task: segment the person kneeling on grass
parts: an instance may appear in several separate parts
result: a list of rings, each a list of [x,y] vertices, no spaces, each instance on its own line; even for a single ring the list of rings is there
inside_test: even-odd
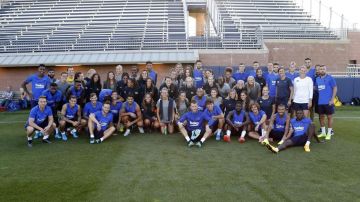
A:
[[[25,126],[28,142],[28,147],[32,147],[32,135],[35,130],[35,133],[42,133],[43,135],[43,140],[41,140],[45,143],[52,143],[48,140],[49,138],[50,133],[51,134],[56,126],[54,123],[53,116],[51,108],[47,105],[47,101],[45,96],[40,96],[38,100],[38,105],[32,108],[27,122]]]
[[[206,102],[206,108],[204,112],[204,116],[205,115],[207,120],[209,120],[208,122],[209,128],[210,128],[212,133],[216,134],[216,140],[221,140],[221,134],[223,126],[225,121],[224,119],[224,115],[222,111],[219,106],[214,105],[214,104],[213,100],[209,99]]]
[[[274,141],[279,141],[278,144],[281,145],[284,141],[286,139],[286,135],[284,134],[288,134],[289,127],[290,117],[291,116],[286,113],[286,107],[284,104],[280,104],[277,108],[277,113],[272,115],[272,116],[269,122],[269,127],[268,125],[266,136],[267,134],[266,140],[265,138],[264,143],[269,143],[269,141],[267,140]]]
[[[249,115],[250,120],[254,127],[248,127],[252,129],[249,130],[249,137],[259,140],[259,142],[262,142],[266,137],[266,120],[267,118],[265,112],[261,110],[259,104],[255,103],[254,103],[250,105],[251,112],[250,110]],[[245,140],[246,139],[242,140],[245,141]]]
[[[116,130],[113,124],[113,117],[112,113],[108,113],[110,112],[110,101],[105,101],[105,102],[102,107],[102,110],[94,113],[90,114],[89,119],[88,126],[90,134],[90,144],[98,143],[102,142],[113,134]]]
[[[64,104],[61,111],[61,115],[62,117],[59,123],[59,127],[63,141],[67,141],[67,137],[66,133],[68,130],[73,137],[74,138],[78,138],[77,132],[81,130],[82,126],[81,125],[81,107],[77,104],[77,100],[76,96],[71,95],[69,99],[69,103]]]
[[[200,148],[205,141],[211,134],[211,130],[208,125],[207,123],[205,126],[205,130],[203,125],[205,121],[208,121],[201,111],[199,111],[197,101],[193,100],[190,105],[190,109],[191,111],[186,113],[182,116],[181,117],[178,122],[178,126],[181,133],[185,138],[189,147],[190,147],[196,144]],[[189,137],[188,133],[192,135]]]
[[[127,97],[127,101],[123,103],[120,113],[121,120],[120,118],[118,122],[122,121],[126,128],[126,132],[125,130],[124,136],[128,136],[130,133],[130,128],[135,124],[138,126],[139,130],[139,132],[143,134],[144,132],[143,125],[142,114],[139,106],[134,100],[134,96],[133,94],[129,94]],[[117,124],[120,125],[120,123]]]
[[[275,153],[276,153],[289,147],[296,146],[304,146],[304,150],[307,152],[310,152],[310,140],[314,135],[318,142],[320,142],[319,141],[315,134],[315,127],[312,123],[311,119],[305,117],[304,115],[304,111],[302,110],[296,110],[296,118],[291,119],[289,132],[286,138],[282,144],[277,147],[275,147],[270,144],[266,144],[267,148],[271,151]]]
[[[230,136],[232,131],[237,134],[241,131],[241,134],[238,140],[241,143],[245,142],[246,129],[248,124],[250,123],[249,115],[246,111],[242,109],[242,103],[238,101],[235,106],[235,110],[230,111],[226,118],[227,125],[226,126],[226,130],[227,128],[226,134],[224,137],[224,141],[226,142],[230,142],[231,140]]]

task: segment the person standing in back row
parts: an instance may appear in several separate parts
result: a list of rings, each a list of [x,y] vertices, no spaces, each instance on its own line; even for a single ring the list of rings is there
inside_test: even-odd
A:
[[[306,75],[306,68],[307,67],[303,66],[300,69],[300,73],[299,71],[300,76],[294,79],[294,86],[293,109],[294,111],[303,110],[304,112],[305,117],[309,117],[309,110],[312,106],[313,92],[313,82],[311,78],[307,76]]]

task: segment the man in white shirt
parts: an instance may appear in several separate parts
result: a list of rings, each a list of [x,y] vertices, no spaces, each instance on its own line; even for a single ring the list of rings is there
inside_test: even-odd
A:
[[[307,76],[306,75],[307,70],[305,66],[301,66],[299,73],[299,77],[295,78],[294,81],[294,88],[293,107],[293,111],[302,110],[304,111],[304,115],[309,118],[309,107],[310,109],[312,105],[313,91],[313,82],[311,78]]]

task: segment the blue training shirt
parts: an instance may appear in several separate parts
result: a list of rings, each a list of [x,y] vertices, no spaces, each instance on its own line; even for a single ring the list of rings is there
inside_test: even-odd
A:
[[[290,122],[293,129],[294,130],[293,135],[295,137],[299,136],[306,135],[308,129],[312,121],[308,118],[304,118],[301,120],[299,121],[295,119],[297,118],[292,118]]]
[[[208,125],[211,126],[215,123],[215,120],[211,117],[213,116],[217,116],[223,113],[219,106],[214,105],[213,109],[214,110],[210,111],[206,108],[204,112],[204,115],[208,121]]]
[[[197,102],[198,106],[198,110],[200,111],[204,111],[206,106],[206,100],[207,100],[206,96],[202,96],[202,97],[200,100],[198,96],[197,96],[198,95],[194,96],[194,100]]]
[[[148,74],[149,78],[151,78],[151,79],[154,83],[156,86],[157,80],[157,73],[153,70],[151,70]]]
[[[113,116],[113,120],[117,122],[119,117],[119,111],[121,110],[123,103],[120,101],[116,102],[116,103],[114,106],[111,102],[110,106],[110,110]]]
[[[55,104],[61,102],[62,100],[62,94],[60,90],[55,91],[55,92],[53,95],[49,89],[48,89],[44,91],[43,91],[42,95],[46,97],[47,101],[47,105],[52,108],[55,107]]]
[[[263,115],[266,115],[264,111],[260,110],[258,114],[256,115],[251,111],[250,113],[249,111],[249,115],[251,122],[252,120],[252,123],[256,125],[259,124],[260,121]]]
[[[101,131],[105,131],[113,121],[113,117],[112,113],[108,113],[105,117],[102,112],[103,111],[98,111],[94,113],[96,120],[100,123],[101,127]]]
[[[238,114],[236,110],[233,110],[233,118],[232,120],[233,124],[239,124],[239,125],[243,123],[245,118],[245,113],[247,113],[243,110],[240,111],[240,114]]]
[[[51,108],[49,106],[45,106],[44,110],[42,111],[41,111],[39,106],[38,105],[34,107],[33,107],[30,112],[29,118],[33,118],[34,119],[34,123],[38,125],[42,123],[47,120],[49,116],[53,116]],[[29,121],[28,119],[27,123],[28,125],[28,121]]]
[[[323,77],[317,77],[316,80],[316,84],[318,91],[319,95],[318,100],[318,104],[321,105],[328,105],[332,97],[332,94],[333,88],[337,86],[336,83],[335,79],[330,75],[327,74]]]
[[[242,81],[246,82],[249,75],[248,73],[244,72],[242,73],[238,72],[234,74],[233,77],[234,78],[236,82],[240,80],[244,80]]]
[[[104,102],[105,97],[110,96],[111,96],[113,90],[109,89],[102,89],[99,94],[99,100],[100,102]]]
[[[269,73],[266,80],[267,85],[269,89],[269,96],[274,97],[276,96],[276,81],[279,77],[278,74],[273,73]]]
[[[48,76],[45,76],[41,78],[37,76],[39,75],[37,74],[32,74],[34,75],[30,75],[25,81],[27,83],[31,83],[32,87],[33,100],[35,100],[37,101],[42,94],[49,86],[51,82]]]
[[[280,116],[277,112],[275,115],[276,117],[273,123],[273,129],[274,131],[285,132],[285,129],[287,116],[285,113],[282,118],[281,116],[280,118]]]
[[[299,77],[299,73],[297,72],[292,73],[288,72],[285,73],[285,74],[287,78],[289,78],[292,82],[293,83],[295,78],[298,77]]]
[[[183,123],[186,119],[187,123],[186,126],[187,130],[192,131],[198,129],[203,129],[203,125],[204,121],[208,121],[204,115],[203,116],[203,112],[199,112],[199,111],[195,113],[193,112],[188,112],[183,115],[179,120],[179,122]]]
[[[196,88],[200,88],[203,87],[204,83],[203,75],[202,71],[195,69],[194,69],[193,73],[193,77],[195,81],[195,86]]]
[[[102,103],[97,101],[95,106],[92,106],[94,105],[90,102],[86,103],[83,110],[83,115],[89,117],[90,114],[93,113],[98,112],[96,111],[101,111],[102,109]]]
[[[65,117],[71,120],[75,119],[77,116],[78,111],[79,107],[78,103],[77,105],[76,103],[75,106],[71,108],[70,104],[68,103],[65,105],[67,106],[65,114]]]

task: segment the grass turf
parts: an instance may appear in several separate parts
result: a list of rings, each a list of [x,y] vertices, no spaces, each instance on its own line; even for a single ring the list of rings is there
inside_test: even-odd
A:
[[[36,140],[32,149],[27,148],[23,124],[18,122],[27,118],[27,112],[11,113],[0,113],[0,201],[192,201],[330,201],[359,201],[360,169],[360,139],[358,135],[360,128],[360,108],[341,108],[337,113],[335,121],[335,135],[331,141],[324,144],[311,143],[311,153],[305,153],[302,147],[291,148],[275,156],[255,141],[249,140],[241,146],[233,136],[232,143],[217,142],[212,138],[206,142],[203,148],[187,148],[184,140],[179,134],[164,136],[157,134],[132,134],[126,138],[120,135],[113,137],[99,145],[89,145],[87,138],[81,137],[77,140],[71,139],[67,142],[56,141],[49,146]]]

